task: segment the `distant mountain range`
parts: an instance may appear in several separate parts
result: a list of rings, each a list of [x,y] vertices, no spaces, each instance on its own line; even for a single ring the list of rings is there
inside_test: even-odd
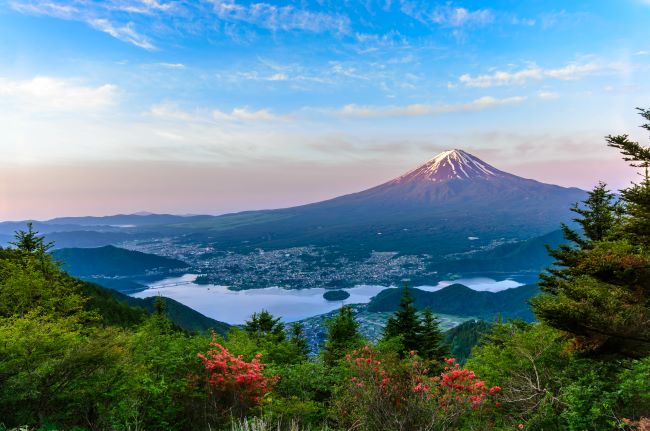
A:
[[[534,320],[534,316],[528,303],[529,299],[539,294],[539,289],[536,284],[526,285],[497,292],[477,291],[461,284],[454,284],[437,291],[431,292],[415,288],[410,288],[410,292],[414,300],[414,304],[420,311],[428,307],[435,313],[472,317],[476,317],[488,321],[493,320],[499,315],[504,318],[519,318],[529,321]],[[382,291],[373,297],[367,306],[367,310],[373,312],[393,312],[398,309],[403,289],[399,288],[391,288]]]
[[[224,248],[283,248],[310,244],[316,246],[337,245],[349,251],[399,251],[405,253],[425,253],[439,256],[485,246],[502,238],[527,239],[547,233],[558,228],[560,222],[570,219],[569,207],[586,196],[583,190],[546,184],[506,173],[461,150],[450,150],[442,153],[413,170],[401,176],[371,189],[321,202],[291,208],[248,212],[220,216],[174,225],[194,232],[198,236]]]
[[[189,269],[190,265],[180,260],[124,249],[109,245],[96,248],[67,248],[54,250],[52,254],[54,258],[62,263],[61,268],[73,276],[82,277],[100,276],[109,277],[128,277],[141,276],[153,272],[166,276],[169,272]]]
[[[471,260],[473,265],[484,268],[499,266],[508,271],[508,253],[524,257],[528,251],[499,245],[510,242],[519,244],[558,229],[560,222],[571,221],[570,206],[585,198],[586,192],[576,188],[566,188],[516,176],[500,170],[462,150],[447,150],[403,175],[370,189],[320,202],[283,209],[251,211],[218,216],[198,215],[184,216],[142,213],[101,217],[66,217],[35,223],[35,227],[56,243],[57,247],[91,247],[172,237],[183,243],[210,247],[220,250],[245,253],[259,249],[269,250],[303,246],[334,247],[341,256],[368,256],[371,251],[394,251],[404,254],[428,255],[433,264],[464,268],[464,262]],[[0,222],[0,239],[24,227],[25,222]],[[535,248],[531,255],[546,254],[542,244],[531,243]]]
[[[181,215],[157,214],[146,212],[139,212],[132,214],[121,214],[109,216],[104,216],[64,217],[52,219],[47,221],[48,225],[71,226],[97,226],[120,227],[139,227],[157,225],[174,224],[172,223],[197,221],[212,217],[207,215]]]
[[[57,248],[72,247],[97,247],[112,244],[118,244],[124,241],[154,238],[169,234],[170,230],[167,226],[179,223],[196,222],[214,217],[206,215],[190,215],[186,216],[163,214],[153,214],[141,212],[134,214],[122,214],[97,217],[91,216],[55,218],[43,221],[32,220],[0,222],[0,245],[8,243],[16,231],[25,229],[27,223],[32,222],[34,230],[47,235],[48,240],[54,241]]]

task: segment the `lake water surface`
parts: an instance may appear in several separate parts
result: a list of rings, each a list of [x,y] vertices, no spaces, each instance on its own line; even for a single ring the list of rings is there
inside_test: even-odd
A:
[[[343,301],[327,301],[322,296],[326,289],[319,288],[292,290],[275,287],[237,291],[230,290],[225,286],[195,284],[196,275],[188,274],[179,277],[175,277],[148,284],[149,289],[132,294],[133,297],[143,298],[160,295],[174,299],[209,317],[232,324],[242,324],[253,313],[265,309],[274,315],[282,317],[282,321],[289,322],[325,313],[340,308],[342,304],[368,303],[372,297],[388,287],[384,286],[362,285],[351,288],[343,289],[350,293],[350,297]],[[442,281],[435,286],[417,286],[420,290],[435,291],[454,283],[460,283],[479,291],[498,291],[523,285],[513,280],[496,281],[488,278],[469,278],[450,281]]]

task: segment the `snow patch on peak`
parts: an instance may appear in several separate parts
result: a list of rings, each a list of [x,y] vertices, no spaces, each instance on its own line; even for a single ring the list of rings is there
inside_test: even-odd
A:
[[[441,182],[456,179],[491,178],[508,175],[472,155],[460,149],[452,149],[441,152],[437,155],[423,164],[396,179],[397,182],[420,180],[436,182]]]

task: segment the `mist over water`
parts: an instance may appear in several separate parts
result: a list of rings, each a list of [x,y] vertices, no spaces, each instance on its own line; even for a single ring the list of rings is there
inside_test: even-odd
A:
[[[194,282],[196,275],[187,274],[180,277],[168,278],[148,285],[149,289],[135,293],[132,297],[143,298],[160,295],[174,299],[209,317],[231,324],[242,324],[253,313],[264,309],[288,322],[303,319],[335,310],[346,304],[368,303],[372,298],[388,286],[361,285],[345,289],[351,296],[344,301],[327,301],[322,296],[328,289],[321,288],[301,289],[286,289],[275,287],[237,291],[229,290],[227,286],[209,285],[199,285]],[[429,291],[439,290],[451,284],[460,283],[478,291],[498,291],[520,286],[523,284],[510,279],[498,281],[488,278],[478,277],[460,279],[452,281],[442,281],[434,286],[414,286],[419,289]]]

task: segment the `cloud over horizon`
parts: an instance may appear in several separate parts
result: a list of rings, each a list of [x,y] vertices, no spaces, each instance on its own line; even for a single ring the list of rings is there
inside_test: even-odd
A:
[[[112,105],[116,102],[118,91],[117,85],[105,84],[94,87],[81,85],[71,80],[42,76],[37,76],[27,80],[16,80],[0,77],[0,98],[13,104],[15,109],[28,109],[39,112],[76,111],[102,109]]]
[[[344,106],[339,112],[341,115],[346,116],[364,118],[413,117],[458,112],[478,110],[507,105],[521,103],[527,99],[523,96],[514,96],[502,99],[495,98],[490,96],[484,96],[469,102],[463,103],[436,105],[422,104],[415,104],[404,106],[362,106],[351,104]]]
[[[572,62],[562,67],[546,69],[536,65],[532,65],[520,70],[510,71],[506,71],[498,70],[489,74],[474,76],[467,74],[462,75],[457,79],[460,83],[468,87],[483,88],[488,88],[500,86],[517,85],[522,85],[530,81],[541,81],[545,79],[553,79],[569,81],[582,79],[593,74],[619,72],[624,71],[625,66],[619,63],[603,64],[599,62],[592,62],[582,63]]]

